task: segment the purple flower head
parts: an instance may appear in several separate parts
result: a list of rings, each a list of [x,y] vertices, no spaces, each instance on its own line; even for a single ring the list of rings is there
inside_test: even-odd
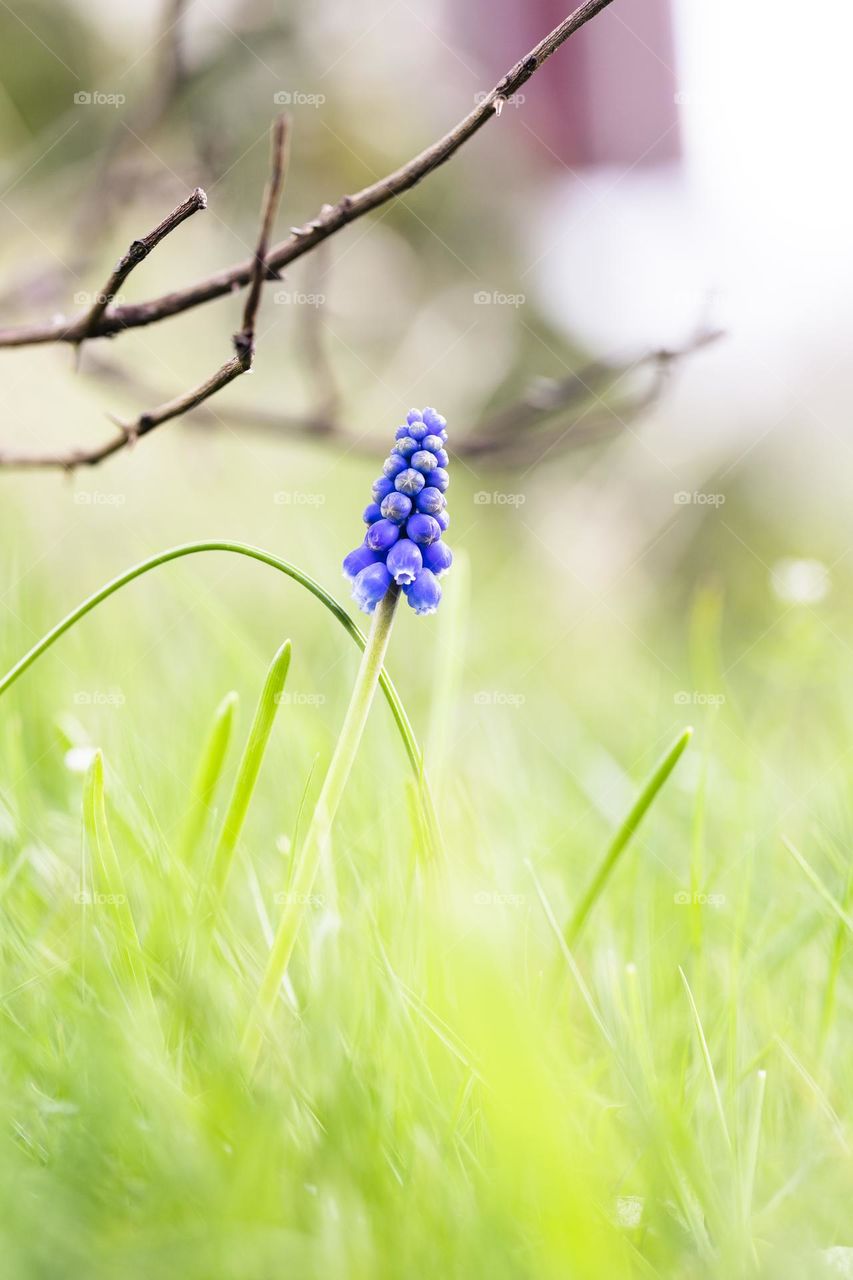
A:
[[[403,588],[410,607],[419,615],[431,614],[435,612],[441,599],[442,589],[435,575],[427,568],[422,568],[417,574],[411,585]],[[363,572],[371,573],[372,569]]]
[[[355,579],[353,586],[353,598],[363,612],[372,613],[376,606],[386,593],[391,583],[391,576],[384,563],[380,561],[368,566],[361,570]]]
[[[363,543],[344,559],[344,573],[353,583],[353,597],[361,610],[371,614],[393,585],[402,590],[416,615],[436,612],[443,591],[437,579],[451,568],[452,555],[442,537],[449,524],[445,493],[449,484],[446,421],[434,408],[409,410],[405,423],[396,429],[392,450],[372,488],[372,500],[364,510],[363,521],[367,528]]]

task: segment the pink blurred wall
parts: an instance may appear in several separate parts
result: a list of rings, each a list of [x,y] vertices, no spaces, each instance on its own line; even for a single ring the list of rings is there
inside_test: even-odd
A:
[[[542,158],[576,167],[603,164],[647,166],[679,158],[680,145],[677,119],[675,57],[669,0],[644,0],[640,5],[617,0],[568,41],[525,88],[524,121],[542,140]],[[572,6],[564,0],[471,0],[450,10],[450,20],[471,52],[488,70],[490,83],[566,16]]]

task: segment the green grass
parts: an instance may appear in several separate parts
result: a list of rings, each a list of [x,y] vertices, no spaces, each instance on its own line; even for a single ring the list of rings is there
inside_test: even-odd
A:
[[[850,1244],[850,793],[848,775],[853,696],[845,634],[853,618],[842,588],[823,606],[785,611],[756,568],[710,526],[680,560],[591,611],[502,510],[479,518],[460,479],[453,517],[471,569],[447,580],[454,606],[434,619],[397,618],[387,666],[420,740],[443,749],[430,768],[443,841],[426,838],[412,762],[385,700],[376,701],[254,1076],[240,1048],[303,838],[356,676],[358,646],[299,585],[245,558],[197,556],[145,576],[80,620],[0,698],[0,1001],[2,1276],[93,1280],[430,1277],[540,1278],[822,1276],[824,1249]],[[8,533],[3,669],[100,582],[155,550],[118,522],[88,534],[95,554],[78,558],[33,517]],[[335,565],[351,539],[356,467],[325,511],[292,511],[273,548],[342,595]],[[261,699],[270,661],[287,635],[292,651]],[[211,864],[224,888],[215,914],[203,909]],[[718,706],[676,700],[679,689],[724,696]],[[748,520],[732,501],[726,520]]]

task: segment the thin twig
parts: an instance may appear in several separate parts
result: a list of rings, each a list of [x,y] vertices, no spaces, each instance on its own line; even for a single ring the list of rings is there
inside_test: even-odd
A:
[[[352,195],[344,195],[335,205],[327,205],[314,220],[293,230],[289,238],[272,247],[267,257],[267,266],[275,273],[344,227],[411,188],[446,161],[500,111],[505,101],[530,79],[540,66],[572,35],[610,4],[613,0],[586,0],[502,77],[495,87],[448,133],[392,173]],[[112,307],[102,315],[93,336],[109,336],[124,330],[154,323],[246,286],[253,276],[253,260],[232,266],[190,286],[149,301]],[[57,321],[0,330],[0,346],[16,346],[55,342],[79,342],[84,318],[73,321]]]
[[[119,260],[103,288],[95,297],[95,302],[81,326],[82,331],[78,343],[96,332],[104,313],[132,271],[170,232],[195,213],[207,207],[207,195],[202,188],[198,187],[148,234],[132,242],[124,256]]]
[[[605,442],[621,432],[656,403],[677,363],[723,337],[720,330],[702,328],[680,347],[645,351],[632,358],[591,361],[569,377],[553,383],[538,383],[521,398],[482,418],[468,435],[454,436],[454,455],[493,467],[530,466],[556,449],[563,452]],[[220,425],[226,424],[283,438],[293,437],[338,444],[350,452],[375,455],[376,441],[348,429],[335,418],[318,414],[301,416],[282,414],[237,405],[215,413],[202,403],[243,371],[235,356],[202,387],[138,419],[134,426],[138,437],[169,419],[197,410],[195,418]],[[123,434],[98,450],[43,456],[0,455],[0,468],[71,468],[96,464],[128,444],[126,425]],[[95,372],[116,384],[131,388],[135,396],[144,395],[154,399],[154,392],[137,374],[99,360]],[[624,377],[636,375],[649,367],[653,373],[648,387],[611,404],[602,397]],[[596,412],[589,410],[597,400]]]
[[[284,178],[286,158],[287,123],[283,115],[273,122],[271,169],[263,200],[260,230],[255,254],[253,279],[244,310],[242,328],[233,338],[236,353],[210,377],[197,387],[142,414],[129,424],[117,420],[121,433],[104,444],[90,449],[79,448],[50,454],[11,454],[0,451],[0,466],[20,469],[59,468],[69,471],[81,466],[93,466],[150,432],[163,423],[180,416],[201,404],[252,366],[255,348],[254,335],[262,282],[268,269],[266,254],[269,239],[278,209]]]

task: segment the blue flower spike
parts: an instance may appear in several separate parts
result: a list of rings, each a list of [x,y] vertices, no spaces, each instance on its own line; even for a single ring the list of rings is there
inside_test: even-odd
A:
[[[449,484],[446,420],[434,407],[409,410],[405,423],[396,429],[393,447],[371,492],[372,500],[364,510],[363,520],[367,527],[363,543],[343,560],[344,575],[352,582],[353,599],[364,612],[371,614],[393,584],[402,590],[410,606],[418,616],[436,612],[443,592],[438,579],[452,567],[452,553],[443,539],[449,523],[445,493]]]

